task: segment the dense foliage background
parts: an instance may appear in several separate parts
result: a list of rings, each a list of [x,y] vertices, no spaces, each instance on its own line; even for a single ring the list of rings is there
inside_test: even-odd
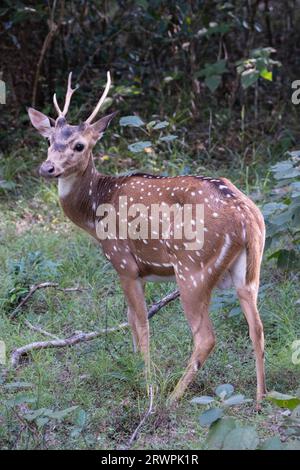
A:
[[[172,175],[189,173],[225,175],[254,199],[262,209],[267,223],[267,243],[263,266],[260,308],[267,339],[266,365],[269,389],[291,394],[288,399],[277,395],[266,403],[260,416],[253,415],[253,405],[234,395],[230,383],[214,391],[221,382],[232,382],[237,390],[253,398],[255,389],[254,366],[246,325],[233,293],[217,294],[212,307],[212,315],[219,337],[219,345],[191,390],[190,398],[200,394],[192,405],[187,398],[175,412],[165,408],[166,397],[181,374],[189,355],[190,336],[179,305],[174,303],[152,322],[152,346],[157,390],[156,411],[136,445],[145,448],[232,448],[237,441],[242,448],[299,447],[300,424],[299,393],[299,362],[291,360],[300,339],[299,316],[300,202],[299,104],[292,102],[293,82],[300,79],[300,0],[183,0],[179,1],[153,0],[54,0],[29,2],[2,0],[0,8],[0,77],[7,85],[6,105],[0,103],[0,339],[4,338],[8,353],[15,347],[42,337],[28,328],[27,320],[59,336],[66,336],[76,330],[86,331],[120,323],[124,319],[123,298],[115,274],[86,235],[80,233],[61,215],[55,186],[38,180],[36,170],[46,152],[46,145],[31,127],[25,107],[33,106],[55,118],[52,100],[54,91],[63,101],[68,72],[73,70],[73,80],[81,86],[74,96],[69,114],[70,123],[76,123],[88,115],[102,92],[107,70],[111,71],[114,82],[104,108],[121,112],[96,149],[95,159],[99,171],[116,174],[135,169]],[[29,363],[16,372],[9,367],[0,369],[1,404],[0,415],[0,447],[9,448],[115,448],[127,440],[147,405],[141,363],[131,352],[129,334],[121,333],[89,345],[78,346],[66,353],[36,352]],[[12,320],[9,315],[29,291],[30,285],[44,281],[56,282],[65,287],[79,284],[90,289],[86,294],[70,296],[48,290],[38,292],[16,319]],[[157,285],[146,290],[149,304],[162,296],[173,287]],[[199,422],[195,418],[195,406],[208,406]],[[228,421],[211,408],[216,401],[224,414],[232,414]],[[233,438],[226,443],[222,437],[233,431]],[[239,428],[233,417],[243,421],[243,429]],[[275,405],[285,408],[284,415]],[[230,399],[233,409],[225,404]],[[211,425],[207,440],[206,430]]]

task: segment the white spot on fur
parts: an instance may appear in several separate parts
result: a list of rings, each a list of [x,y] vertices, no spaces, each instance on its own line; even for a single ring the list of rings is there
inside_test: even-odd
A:
[[[215,263],[215,266],[218,267],[220,266],[226,256],[226,255],[231,244],[231,240],[228,234],[225,234],[225,242]]]

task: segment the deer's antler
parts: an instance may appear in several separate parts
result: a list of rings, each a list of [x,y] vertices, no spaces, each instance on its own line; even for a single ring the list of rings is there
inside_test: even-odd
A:
[[[56,94],[54,94],[53,99],[54,105],[58,114],[59,117],[65,117],[68,111],[72,95],[77,90],[78,86],[77,86],[73,89],[72,90],[71,84],[72,76],[72,72],[70,72],[68,78],[68,86],[63,111],[59,108],[57,101]]]
[[[107,81],[104,92],[103,93],[94,110],[90,116],[89,116],[85,122],[86,124],[90,124],[96,116],[100,109],[109,91],[111,84],[111,80],[110,73],[108,70],[107,75]]]

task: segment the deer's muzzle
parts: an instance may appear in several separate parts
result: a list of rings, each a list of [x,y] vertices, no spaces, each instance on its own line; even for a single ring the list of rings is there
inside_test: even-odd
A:
[[[55,169],[55,165],[50,161],[46,160],[48,161],[43,162],[41,166],[39,171],[40,175],[46,178],[52,178],[60,176],[60,173]]]

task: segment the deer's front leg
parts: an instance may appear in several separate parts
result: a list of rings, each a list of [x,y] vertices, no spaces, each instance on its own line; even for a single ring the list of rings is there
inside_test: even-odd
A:
[[[150,377],[150,361],[149,338],[149,327],[147,311],[144,294],[144,285],[141,279],[133,279],[122,276],[120,279],[121,283],[128,305],[128,319],[132,332],[135,346],[142,354],[145,361],[146,371],[146,377],[148,381]]]

